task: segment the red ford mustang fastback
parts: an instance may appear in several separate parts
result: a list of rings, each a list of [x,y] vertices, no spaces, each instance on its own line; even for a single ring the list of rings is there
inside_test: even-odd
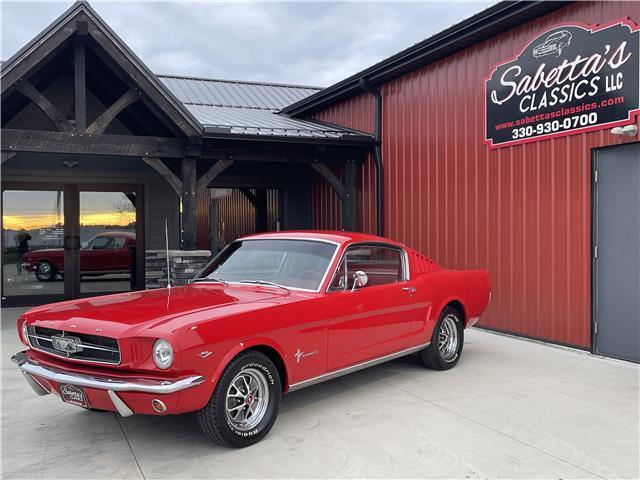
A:
[[[129,273],[131,269],[132,254],[131,249],[135,247],[135,234],[131,232],[104,232],[96,235],[80,248],[80,267],[82,275],[101,275],[113,273]],[[22,265],[28,272],[34,272],[37,279],[43,282],[54,280],[58,274],[64,274],[64,248],[51,248],[30,251],[21,256]]]
[[[164,415],[196,412],[200,426],[208,437],[227,446],[242,447],[255,443],[267,434],[276,419],[282,394],[415,352],[427,367],[444,370],[455,366],[462,352],[464,328],[475,324],[491,297],[488,272],[445,270],[426,257],[398,243],[379,237],[356,233],[311,231],[262,234],[243,238],[231,243],[187,286],[75,300],[34,308],[19,318],[17,326],[22,342],[30,348],[12,356],[37,394],[57,393],[65,401],[88,409],[118,411],[121,415],[144,414]]]

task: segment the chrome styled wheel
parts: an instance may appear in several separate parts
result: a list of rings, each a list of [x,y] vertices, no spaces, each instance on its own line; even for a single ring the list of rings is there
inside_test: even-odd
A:
[[[423,350],[419,352],[419,357],[426,367],[437,370],[447,370],[453,368],[458,362],[461,356],[464,344],[464,324],[462,315],[459,310],[450,305],[446,305],[440,314],[432,333],[429,345]]]
[[[37,264],[35,268],[35,275],[38,280],[44,282],[52,280],[56,276],[55,270],[52,264],[47,261],[42,261]]]
[[[260,441],[271,429],[277,417],[282,393],[280,374],[272,360],[263,353],[255,350],[247,350],[237,355],[225,368],[217,382],[209,401],[196,415],[200,427],[206,436],[217,443],[234,448],[243,448]]]
[[[260,423],[266,413],[269,402],[269,389],[266,378],[262,372],[253,368],[245,368],[237,374],[231,382],[227,390],[225,403],[227,420],[231,423],[233,427],[242,432],[251,430]]]
[[[448,362],[452,361],[456,358],[458,351],[458,328],[456,324],[456,320],[454,316],[450,314],[445,317],[441,323],[438,335],[438,348],[443,359]]]

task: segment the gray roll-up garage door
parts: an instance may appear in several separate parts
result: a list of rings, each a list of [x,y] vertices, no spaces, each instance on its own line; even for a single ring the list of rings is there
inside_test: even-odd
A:
[[[595,352],[640,363],[640,143],[634,143],[595,151],[595,169],[597,176],[594,192],[594,241],[597,251],[594,263],[595,317]]]

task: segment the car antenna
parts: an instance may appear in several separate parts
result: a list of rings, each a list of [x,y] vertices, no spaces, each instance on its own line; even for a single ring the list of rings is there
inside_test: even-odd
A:
[[[166,217],[165,219],[165,240],[166,252],[167,274],[167,288],[170,289],[171,287],[170,264],[169,255],[168,228],[168,221]]]

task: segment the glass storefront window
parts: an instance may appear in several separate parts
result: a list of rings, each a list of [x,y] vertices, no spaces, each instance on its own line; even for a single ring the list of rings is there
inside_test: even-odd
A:
[[[5,190],[3,194],[2,213],[2,259],[3,275],[2,282],[3,296],[64,294],[63,268],[64,264],[64,195],[62,191],[45,191]]]

